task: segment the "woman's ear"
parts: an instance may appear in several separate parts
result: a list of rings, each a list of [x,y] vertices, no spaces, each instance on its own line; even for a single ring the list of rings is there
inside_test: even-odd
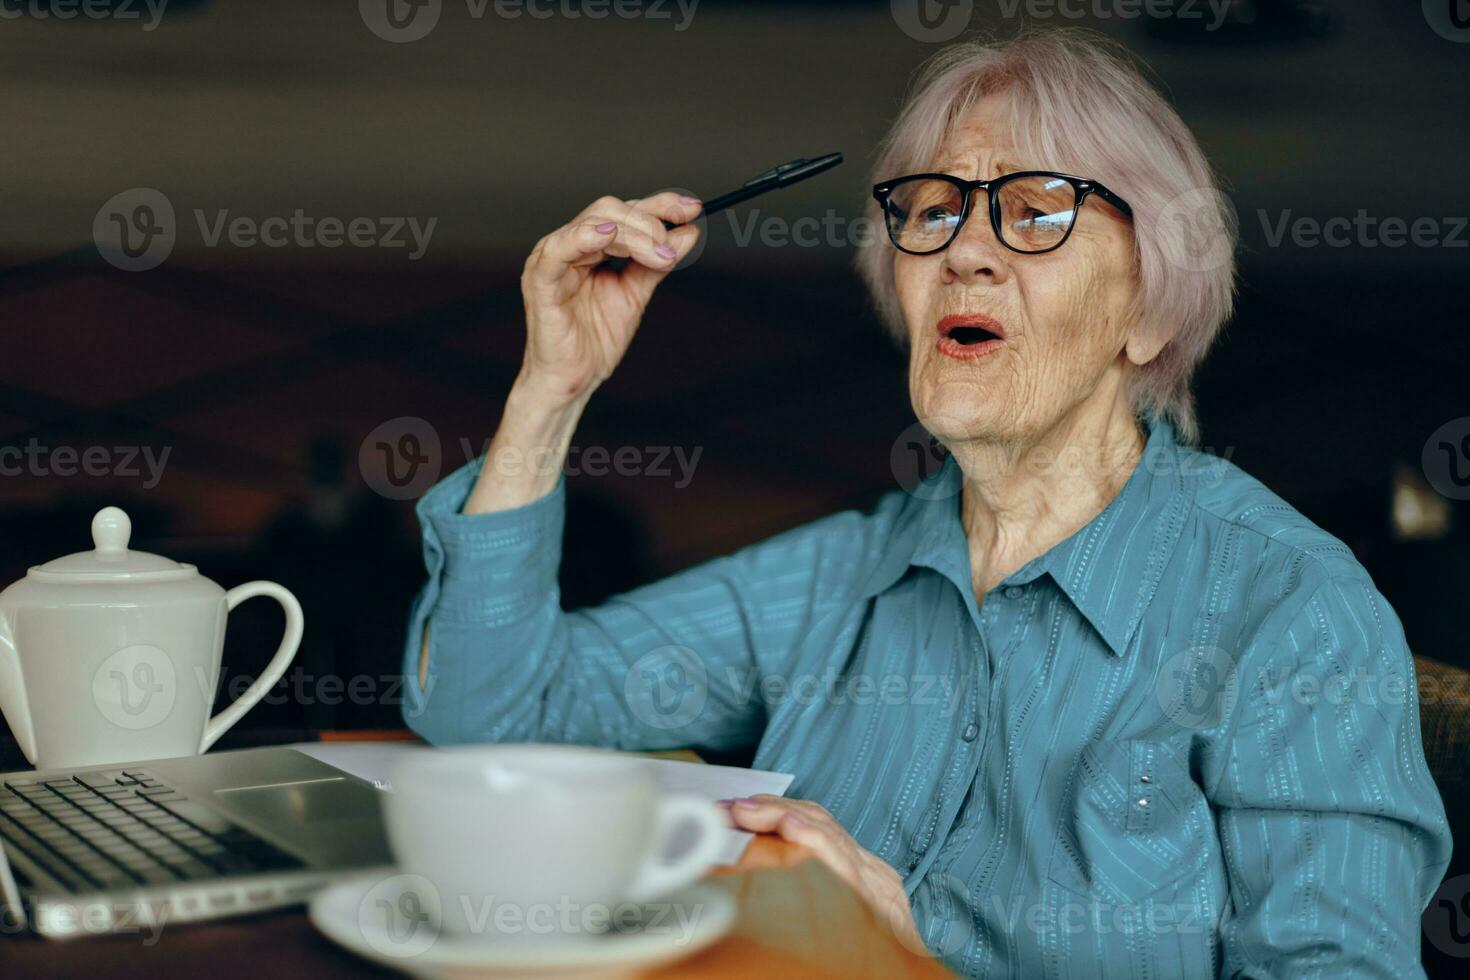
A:
[[[1142,366],[1150,362],[1157,356],[1167,343],[1169,338],[1164,330],[1151,327],[1140,319],[1130,330],[1124,348],[1124,352],[1132,364]]]

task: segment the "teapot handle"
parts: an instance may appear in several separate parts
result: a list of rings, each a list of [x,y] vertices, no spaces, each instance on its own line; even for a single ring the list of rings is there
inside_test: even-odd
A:
[[[259,596],[267,596],[276,600],[282,607],[285,614],[285,627],[283,639],[275,655],[262,673],[237,700],[212,718],[206,727],[200,749],[201,754],[206,751],[244,716],[275,684],[283,675],[296,654],[303,632],[304,617],[299,603],[287,589],[275,583],[264,581],[254,581],[237,586],[226,593],[227,610],[231,611],[243,601]]]

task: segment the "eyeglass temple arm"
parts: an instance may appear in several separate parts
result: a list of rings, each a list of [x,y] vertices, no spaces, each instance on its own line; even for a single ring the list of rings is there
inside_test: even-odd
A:
[[[1120,197],[1102,185],[1095,182],[1088,182],[1084,188],[1096,193],[1106,201],[1130,218],[1133,216],[1132,208]]]

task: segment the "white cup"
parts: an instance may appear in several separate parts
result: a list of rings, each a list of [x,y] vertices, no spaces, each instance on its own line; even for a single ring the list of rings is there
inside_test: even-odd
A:
[[[437,928],[451,935],[497,941],[605,931],[633,906],[666,898],[694,883],[708,870],[721,850],[725,821],[713,804],[697,797],[662,793],[653,775],[636,758],[604,750],[558,745],[518,744],[449,748],[410,755],[393,770],[384,804],[389,841],[403,876],[425,880],[433,894],[418,898]],[[677,856],[666,853],[675,842],[683,845]]]

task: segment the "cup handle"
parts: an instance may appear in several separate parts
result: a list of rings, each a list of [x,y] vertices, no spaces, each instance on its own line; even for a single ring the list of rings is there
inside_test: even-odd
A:
[[[302,610],[296,598],[285,588],[275,583],[263,581],[247,582],[230,590],[225,595],[228,612],[232,610],[245,600],[259,596],[267,596],[276,600],[282,607],[285,614],[285,627],[283,639],[274,656],[263,672],[235,702],[210,719],[206,727],[199,752],[206,752],[220,737],[237,723],[269,690],[283,675],[296,653],[302,636],[304,619]]]
[[[678,891],[699,879],[717,859],[724,845],[725,821],[712,802],[692,795],[671,795],[661,798],[656,815],[657,827],[653,848],[643,867],[628,892],[628,899],[635,902],[648,902]],[[680,827],[689,824],[696,825],[699,835],[686,853],[670,864],[661,863],[660,858]]]

